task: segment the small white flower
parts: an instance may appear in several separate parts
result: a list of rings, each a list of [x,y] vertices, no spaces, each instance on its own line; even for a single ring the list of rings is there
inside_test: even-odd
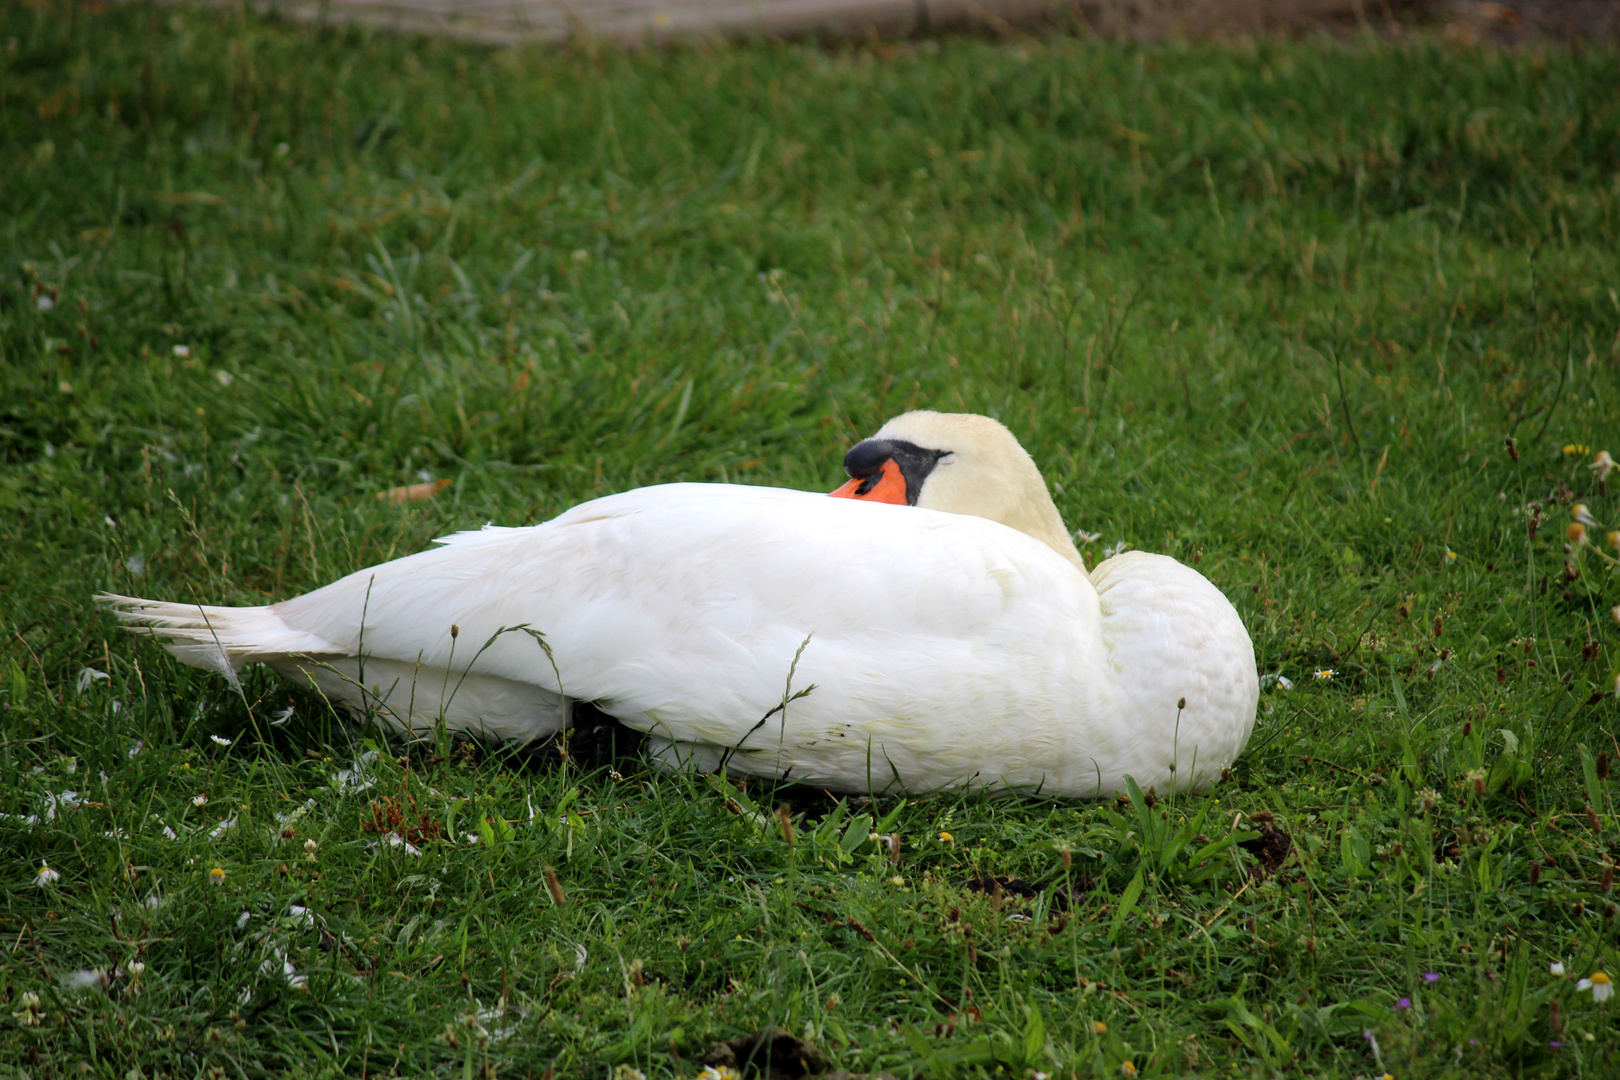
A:
[[[173,353],[176,357],[183,358],[188,358],[191,354],[191,349],[189,345],[179,344],[173,345]]]
[[[56,305],[55,300],[47,294],[41,294],[36,300],[36,305],[39,311],[46,312],[53,310]]]
[[[1578,981],[1577,990],[1583,991],[1590,990],[1594,1003],[1600,1003],[1609,999],[1614,993],[1612,981],[1606,973],[1598,970],[1589,978],[1584,978]]]
[[[217,735],[211,735],[210,740],[221,747],[227,747],[232,744],[232,740],[228,738]]]
[[[1269,673],[1261,677],[1260,682],[1261,689],[1265,689],[1274,685],[1278,688],[1285,691],[1293,689],[1293,682],[1287,677],[1278,673]]]
[[[200,807],[206,805],[208,802],[208,796],[205,794],[197,794],[192,800],[193,805]]]
[[[1589,467],[1596,475],[1597,482],[1604,483],[1609,475],[1618,465],[1607,450],[1600,450],[1595,454],[1592,462]]]
[[[223,386],[230,386],[235,380],[235,376],[228,371],[221,369],[214,372],[214,378]]]
[[[163,830],[163,834],[165,838],[171,841],[179,841],[179,836],[171,826],[165,824]]]
[[[318,849],[318,842],[312,838],[306,840],[303,846],[304,850],[309,854],[314,855]]]
[[[1447,546],[1444,549],[1444,560],[1445,564],[1449,564],[1457,560],[1458,555]]]
[[[138,978],[146,969],[145,963],[137,960],[130,962],[126,969],[131,979]]]
[[[584,263],[589,261],[590,257],[590,253],[583,249],[576,249],[571,254],[572,260],[577,263]]]
[[[1335,670],[1330,668],[1316,670],[1313,674],[1313,678],[1317,681],[1330,681],[1334,679],[1336,675]]]
[[[1103,556],[1105,559],[1112,558],[1128,550],[1128,544],[1122,540],[1114,545],[1104,549]]]
[[[1586,504],[1577,502],[1572,509],[1572,516],[1575,521],[1591,528],[1599,528],[1599,522],[1594,518]]]
[[[1073,535],[1074,539],[1082,544],[1089,544],[1101,539],[1103,534],[1099,532],[1095,533],[1080,531],[1076,531]]]
[[[293,717],[295,710],[295,706],[290,705],[286,708],[270,714],[269,722],[271,726],[280,727],[285,726]]]
[[[34,879],[34,886],[41,887],[54,885],[59,881],[61,876],[59,872],[49,867],[47,862],[42,861],[41,866]]]
[[[226,877],[226,872],[222,867],[215,866],[209,872],[209,877],[210,883],[217,886],[223,885]]]
[[[1549,966],[1549,971],[1552,976],[1558,978],[1564,977],[1565,973],[1565,968],[1561,960],[1554,960]]]

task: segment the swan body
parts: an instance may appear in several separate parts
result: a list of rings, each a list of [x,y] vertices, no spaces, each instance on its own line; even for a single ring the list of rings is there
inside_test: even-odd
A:
[[[1161,790],[1204,787],[1238,756],[1253,726],[1258,687],[1249,637],[1227,599],[1200,574],[1168,557],[1129,551],[1085,573],[1064,532],[1041,536],[988,517],[930,508],[916,495],[903,506],[772,488],[672,483],[586,502],[541,525],[455,534],[434,549],[360,571],[306,595],[264,607],[212,607],[103,596],[127,624],[162,638],[181,660],[229,674],[254,661],[317,686],[329,700],[374,711],[402,731],[422,733],[438,723],[503,739],[533,739],[562,729],[568,700],[586,700],[649,737],[649,754],[665,766],[711,768],[800,781],[848,793],[968,786],[1096,798],[1122,790],[1125,776]],[[938,470],[974,464],[970,454],[952,451]]]

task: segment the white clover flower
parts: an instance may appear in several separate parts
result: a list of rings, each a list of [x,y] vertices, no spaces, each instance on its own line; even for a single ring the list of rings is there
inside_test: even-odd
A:
[[[192,800],[193,805],[200,807],[206,805],[208,801],[208,796],[205,794],[197,794]]]
[[[59,881],[61,876],[59,872],[49,867],[47,862],[42,861],[41,866],[35,877],[33,882],[36,887],[42,887],[54,885]]]
[[[1584,978],[1578,981],[1577,990],[1583,991],[1590,990],[1594,1003],[1601,1003],[1608,1000],[1614,993],[1612,981],[1606,973],[1598,970],[1589,978]]]
[[[36,993],[29,991],[20,995],[19,1003],[22,1007],[12,1014],[19,1024],[24,1027],[38,1026],[41,1022],[42,1014],[40,998]]]
[[[173,346],[173,355],[180,358],[188,358],[191,354],[191,346],[182,344],[177,344]]]

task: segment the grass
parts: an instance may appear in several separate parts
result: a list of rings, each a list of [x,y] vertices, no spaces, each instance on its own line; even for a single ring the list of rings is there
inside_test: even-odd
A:
[[[31,2],[0,15],[0,853],[0,1071],[23,1076],[693,1076],[712,1045],[778,1024],[836,1068],[907,1075],[1210,1076],[1607,1076],[1616,1069],[1617,1025],[1572,979],[1620,965],[1611,869],[1620,847],[1614,780],[1620,586],[1602,543],[1620,508],[1587,465],[1620,416],[1620,56],[1608,48],[1500,53],[1416,41],[1139,47],[1065,38],[828,49],[773,45],[654,54],[501,52],[170,9]],[[389,746],[262,672],[230,688],[119,632],[88,600],[98,590],[244,604],[284,597],[481,522],[533,523],[594,495],[683,478],[833,488],[850,441],[913,405],[992,412],[1020,433],[1094,560],[1117,541],[1194,561],[1238,605],[1273,684],[1234,777],[1206,796],[1098,805],[938,796],[860,806],[797,795],[791,846],[767,791],[648,771],[544,769],[488,747]],[[1292,850],[1270,874],[1232,840],[1254,840],[1266,813]],[[1565,532],[1578,499],[1604,524],[1565,573]],[[434,501],[391,506],[374,494],[427,477],[453,481]],[[392,807],[420,855],[381,839]],[[115,972],[109,987],[64,984],[75,971]]]

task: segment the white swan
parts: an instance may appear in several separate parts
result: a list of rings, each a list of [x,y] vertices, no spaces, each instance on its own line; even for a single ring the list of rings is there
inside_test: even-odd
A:
[[[1259,691],[1251,641],[1230,602],[1200,574],[1168,557],[1132,552],[1110,558],[1087,575],[1034,463],[1003,425],[984,417],[913,411],[848,452],[843,498],[772,488],[706,484],[652,486],[583,503],[543,525],[453,534],[437,548],[360,571],[308,594],[265,607],[212,607],[101,595],[130,627],[160,637],[180,660],[229,675],[251,662],[315,684],[330,701],[374,709],[399,728],[423,732],[442,718],[451,728],[524,741],[560,730],[568,699],[587,700],[646,735],[656,761],[798,780],[842,792],[922,791],[961,784],[1083,798],[1122,791],[1126,775],[1161,790],[1205,787],[1242,751],[1252,728]]]

